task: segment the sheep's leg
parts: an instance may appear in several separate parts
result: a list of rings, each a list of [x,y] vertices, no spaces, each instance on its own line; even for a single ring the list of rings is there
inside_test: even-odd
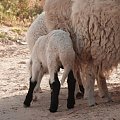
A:
[[[64,70],[61,81],[61,84],[62,86],[69,73],[71,69],[72,68],[68,65],[69,66],[65,66],[64,69]]]
[[[105,75],[99,74],[98,78],[97,79],[97,84],[99,89],[99,93],[100,97],[105,98],[103,97],[107,98],[108,103],[109,102],[112,101],[108,91],[106,80],[104,76]]]
[[[78,99],[80,98],[80,91],[78,81],[76,81],[75,92],[77,100]]]
[[[73,74],[73,71],[70,71],[68,75],[67,84],[68,82],[68,93],[67,106],[68,109],[74,108],[75,100],[75,96],[74,95],[75,91],[75,87],[76,81]]]
[[[42,91],[40,86],[41,80],[43,76],[43,74],[39,73],[39,75],[38,79],[37,84],[34,90],[35,93],[41,93]]]
[[[38,81],[37,82],[36,86],[34,90],[33,101],[37,101],[38,97],[38,93],[42,92],[40,87],[40,83],[44,74],[43,75],[42,69],[39,73]]]
[[[82,94],[84,95],[84,89],[81,78],[80,73],[79,75],[79,80],[77,80],[78,82],[79,88]]]
[[[58,104],[59,104],[58,96],[59,96],[59,91],[60,91],[60,82],[59,83],[58,74],[57,73],[54,73],[54,75],[52,75],[52,73],[50,73],[51,103],[50,103],[50,109],[49,110],[50,110],[50,112],[56,112],[58,108]],[[52,77],[53,76],[53,77]]]
[[[32,64],[32,77],[30,78],[29,89],[25,99],[24,104],[25,107],[29,107],[31,102],[33,98],[33,92],[35,87],[37,83],[37,80],[39,73],[40,66],[38,62],[37,64],[36,62]]]
[[[88,98],[88,102],[89,106],[93,106],[97,103],[95,103],[94,92],[94,85],[95,79],[90,76],[92,75],[88,74],[87,77],[87,82],[86,89],[85,89],[87,93],[86,93]]]
[[[84,94],[84,89],[83,85],[78,83],[78,79],[76,82],[75,92],[77,100],[78,99],[79,99],[83,98]]]
[[[76,75],[76,88],[75,91],[77,100],[78,99],[82,98],[84,95],[84,88],[82,84],[81,76],[80,75],[80,71],[77,71],[75,77]]]
[[[91,67],[92,66],[86,65],[81,66],[83,67],[82,72],[81,76],[82,75],[83,82],[82,82],[85,89],[84,99],[85,98],[89,99],[88,100],[88,102],[89,106],[93,106],[97,103],[95,103],[94,92],[94,87],[95,77],[92,72]]]

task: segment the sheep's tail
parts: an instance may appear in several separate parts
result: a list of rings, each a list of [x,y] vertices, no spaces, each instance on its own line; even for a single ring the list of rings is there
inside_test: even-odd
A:
[[[69,67],[64,67],[64,70],[61,81],[61,85],[63,85],[65,81],[65,80],[68,76],[69,73],[71,69],[71,67],[67,66]]]

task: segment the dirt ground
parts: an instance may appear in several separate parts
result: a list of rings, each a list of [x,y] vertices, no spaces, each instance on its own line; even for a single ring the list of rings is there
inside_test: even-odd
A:
[[[0,120],[74,120],[120,120],[120,66],[118,66],[118,69],[113,71],[112,75],[110,77],[107,81],[110,93],[112,97],[113,101],[114,102],[108,103],[106,103],[104,99],[100,98],[98,95],[98,90],[95,86],[95,94],[96,102],[99,104],[93,107],[88,107],[87,101],[83,99],[77,100],[74,109],[68,110],[66,106],[67,92],[67,85],[65,84],[61,89],[59,99],[59,105],[58,112],[54,113],[50,113],[48,109],[49,109],[50,97],[50,91],[48,81],[48,76],[45,76],[42,81],[41,86],[43,92],[39,94],[39,98],[38,101],[32,103],[31,107],[29,108],[24,108],[23,106],[23,102],[28,89],[28,82],[29,76],[26,64],[29,58],[30,54],[28,48],[26,44],[20,44],[13,42],[6,40],[8,41],[1,42],[0,40]],[[61,73],[58,75],[61,76]]]

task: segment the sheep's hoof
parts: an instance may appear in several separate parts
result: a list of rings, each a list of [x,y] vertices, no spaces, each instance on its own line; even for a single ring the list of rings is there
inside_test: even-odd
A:
[[[32,94],[27,94],[27,95],[24,102],[24,107],[30,107],[30,103],[31,103],[33,97]]]
[[[67,102],[67,108],[70,109],[74,108],[75,103],[75,99],[68,99]]]
[[[35,94],[35,96],[33,96],[33,102],[35,102],[39,99],[38,98]]]
[[[82,93],[78,92],[76,95],[76,99],[80,99],[83,98],[84,95]]]
[[[24,102],[24,108],[30,107],[30,103],[28,103]]]
[[[35,88],[34,92],[37,93],[42,93],[43,92],[41,88],[39,87],[40,88]]]
[[[53,113],[57,112],[57,109],[55,108],[50,108],[49,111]]]
[[[96,103],[91,105],[88,107],[93,107],[99,104]]]
[[[58,99],[55,101],[51,101],[51,105],[50,106],[49,111],[53,113],[56,112],[57,112],[58,106]]]

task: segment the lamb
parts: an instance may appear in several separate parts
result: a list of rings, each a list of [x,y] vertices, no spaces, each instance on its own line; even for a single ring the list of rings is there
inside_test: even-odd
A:
[[[49,73],[50,75],[50,86],[52,90],[51,93],[51,97],[50,112],[56,112],[58,107],[58,99],[60,87],[60,84],[57,73],[58,73],[58,70],[62,65],[64,69],[63,77],[62,75],[61,85],[64,81],[67,76],[70,77],[72,77],[67,74],[73,69],[73,66],[75,58],[75,53],[73,49],[72,42],[72,41],[68,33],[62,30],[54,30],[49,33],[49,34],[39,37],[35,44],[33,48],[31,57],[30,62],[30,72],[31,76],[30,80],[30,84],[29,88],[28,93],[24,102],[25,107],[29,107],[32,100],[33,92],[39,78],[43,79],[42,78],[44,74]],[[70,94],[68,97],[67,104],[68,109],[73,107],[75,103],[74,98],[71,98],[71,91],[69,91],[69,95]],[[70,79],[72,80],[70,84],[75,84],[75,79]],[[70,89],[68,84],[68,89],[71,90],[71,87]],[[74,91],[73,88],[72,91]]]
[[[80,58],[80,54],[79,56],[78,52],[75,42],[76,44],[76,39],[77,35],[76,32],[74,33],[71,19],[72,5],[73,0],[65,0],[61,2],[61,0],[46,0],[45,3],[44,7],[45,15],[45,22],[48,29],[50,31],[57,29],[61,29],[69,32],[72,40],[74,49]],[[88,102],[90,106],[94,105],[95,103],[93,91],[87,89],[89,84],[92,83],[89,88],[93,88],[93,86],[95,78],[97,79],[98,87],[99,87],[100,95],[101,97],[105,96],[108,100],[108,101],[110,100],[110,96],[109,96],[107,87],[106,80],[102,72],[101,74],[100,72],[99,76],[96,76],[96,71],[93,70],[94,65],[92,65],[92,62],[90,62],[91,64],[86,67],[88,75],[83,72],[85,71],[82,67],[82,79],[87,77],[87,79],[85,79],[82,81],[86,90],[85,91],[85,99],[88,95]],[[80,29],[81,29],[80,25],[79,28]],[[78,65],[79,64],[75,65],[78,66]],[[81,68],[81,65],[80,66]]]
[[[75,33],[76,35],[76,39],[74,42],[74,46],[76,46],[77,52],[79,56],[81,63],[79,63],[84,69],[84,76],[87,74],[87,68],[89,66],[94,66],[93,72],[95,73],[96,78],[99,78],[99,75],[104,81],[105,77],[109,76],[111,70],[115,67],[120,63],[120,1],[116,0],[101,0],[103,1],[95,0],[73,0],[72,11],[71,17],[72,21],[72,25]],[[90,83],[88,83],[88,87],[86,89],[92,90],[91,91],[92,97],[93,95],[94,90]],[[91,103],[93,106],[95,103],[94,98]],[[86,79],[88,78],[86,77],[87,78],[83,77]],[[82,66],[86,66],[86,67],[84,67]]]

